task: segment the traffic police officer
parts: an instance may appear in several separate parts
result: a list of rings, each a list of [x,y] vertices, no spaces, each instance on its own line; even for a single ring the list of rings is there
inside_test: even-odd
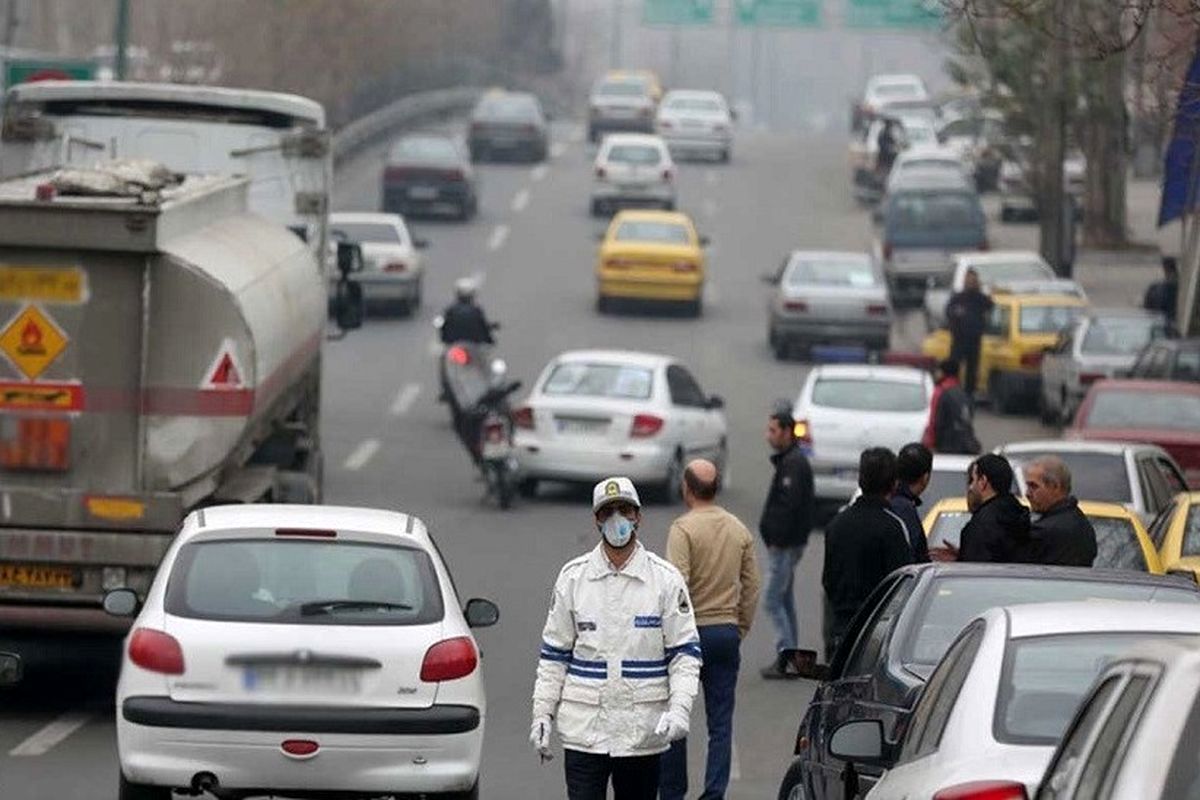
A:
[[[655,800],[658,784],[660,754],[688,733],[691,707],[698,690],[701,651],[691,603],[683,577],[673,565],[642,547],[635,534],[641,519],[639,494],[628,477],[615,477],[597,483],[593,493],[593,512],[602,540],[591,552],[565,564],[556,581],[544,630],[533,697],[531,743],[544,759],[549,757],[551,728],[556,724],[563,746],[568,800],[605,800],[610,777],[616,800]]]

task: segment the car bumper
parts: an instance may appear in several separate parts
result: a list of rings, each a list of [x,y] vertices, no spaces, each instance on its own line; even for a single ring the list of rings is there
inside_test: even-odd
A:
[[[858,488],[858,472],[856,463],[839,464],[826,462],[819,463],[813,462],[814,494],[818,499],[844,501],[848,500],[854,495]]]
[[[528,152],[539,152],[546,149],[546,141],[540,137],[532,136],[498,136],[488,136],[472,137],[469,142],[469,147],[472,152],[509,152],[513,153]]]
[[[847,320],[839,321],[798,319],[777,314],[773,314],[770,325],[776,336],[790,340],[801,340],[815,342],[858,342],[886,347],[889,341],[890,327],[890,320]]]
[[[597,183],[592,187],[591,197],[593,201],[612,202],[628,204],[643,204],[658,205],[675,202],[675,192],[673,186],[660,184],[632,185],[623,186],[605,183]]]
[[[663,138],[672,154],[711,153],[719,153],[731,148],[732,139],[729,135],[696,133],[684,134],[675,133],[670,135],[663,134]]]
[[[637,117],[625,118],[592,117],[589,121],[589,130],[597,134],[602,134],[612,132],[624,132],[655,133],[654,119]]]
[[[383,208],[392,210],[446,206],[458,206],[470,199],[472,191],[469,185],[465,183],[439,185],[432,187],[426,185],[385,184],[383,190]],[[427,193],[419,192],[424,187],[432,190]],[[414,189],[418,190],[415,194]]]
[[[636,482],[655,482],[665,479],[673,454],[673,447],[667,443],[629,442],[620,444],[584,439],[574,443],[548,442],[527,432],[514,434],[514,445],[522,477],[583,482],[593,482],[614,474],[624,475]]]
[[[188,787],[196,773],[213,773],[223,788],[381,793],[466,791],[478,777],[484,722],[478,710],[464,706],[411,710],[406,720],[396,716],[390,726],[380,716],[365,726],[362,721],[370,716],[361,709],[330,711],[324,721],[310,709],[290,720],[273,710],[250,706],[174,702],[166,698],[129,698],[123,703],[117,731],[121,770],[128,780],[157,786]],[[321,747],[312,757],[296,758],[283,754],[280,744],[291,737],[316,741]],[[327,732],[330,727],[354,732]],[[245,730],[247,726],[278,730]]]
[[[420,286],[420,272],[408,272],[408,273],[383,276],[352,275],[349,279],[362,287],[365,299],[369,301],[376,300],[386,301],[391,300],[408,300],[413,299],[418,295]],[[329,285],[329,293],[331,297],[335,296],[336,290],[336,280],[330,280]]]

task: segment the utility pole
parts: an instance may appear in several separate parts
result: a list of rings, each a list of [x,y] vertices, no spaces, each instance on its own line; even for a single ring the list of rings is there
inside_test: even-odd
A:
[[[1039,204],[1040,238],[1041,255],[1062,276],[1067,266],[1064,262],[1065,238],[1069,226],[1063,212],[1065,201],[1063,164],[1066,154],[1066,133],[1068,108],[1068,72],[1070,68],[1067,16],[1068,8],[1072,0],[1057,0],[1054,5],[1054,31],[1051,42],[1050,76],[1052,97],[1045,107],[1045,124],[1043,130],[1049,134],[1051,144],[1042,161],[1041,179],[1043,185],[1040,197],[1043,203]]]
[[[8,0],[7,4],[4,41],[4,48],[10,49],[14,46],[16,30],[18,26],[18,0]]]
[[[622,0],[612,0],[612,9],[610,48],[610,69],[618,69],[621,65],[622,41]]]
[[[126,79],[127,67],[127,51],[129,40],[129,26],[130,0],[117,0],[117,12],[114,36],[114,71],[116,80],[121,81]]]

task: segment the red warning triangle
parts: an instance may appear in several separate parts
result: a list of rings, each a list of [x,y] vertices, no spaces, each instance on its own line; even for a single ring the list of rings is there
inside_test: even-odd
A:
[[[242,386],[242,379],[230,353],[223,352],[208,380],[208,384],[214,387],[227,388],[236,388]]]

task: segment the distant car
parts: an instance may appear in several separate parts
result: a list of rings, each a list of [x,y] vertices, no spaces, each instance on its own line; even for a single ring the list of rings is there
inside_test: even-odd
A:
[[[1162,511],[1149,527],[1149,535],[1158,551],[1160,560],[1166,572],[1188,574],[1200,582],[1200,492],[1186,491],[1175,495],[1171,504]]]
[[[1058,277],[1053,269],[1035,251],[999,250],[987,252],[968,252],[955,254],[953,275],[949,286],[942,288],[932,288],[926,291],[924,301],[927,327],[932,330],[945,325],[945,307],[952,294],[964,290],[967,270],[973,270],[978,274],[983,291],[990,292],[994,286],[1015,281],[1053,281]]]
[[[1117,377],[1131,369],[1140,352],[1153,340],[1168,335],[1169,329],[1164,315],[1128,308],[1092,309],[1078,319],[1074,324],[1043,357],[1041,367],[1040,415],[1044,423],[1066,424],[1071,419],[1091,384],[1098,380]]]
[[[486,708],[479,649],[471,629],[496,623],[498,611],[491,602],[475,599],[462,608],[450,575],[422,521],[405,513],[362,508],[254,504],[210,507],[189,514],[160,565],[140,613],[132,589],[113,590],[103,600],[109,614],[137,617],[126,640],[115,703],[121,799],[169,800],[174,789],[226,796],[316,794],[363,798],[387,794],[430,794],[463,800],[476,799]]]
[[[1080,406],[1072,426],[1064,433],[1068,438],[1156,444],[1167,451],[1182,468],[1187,486],[1194,489],[1200,488],[1200,386],[1191,383],[1135,380],[1102,380],[1093,384]]]
[[[768,342],[777,358],[787,358],[795,349],[805,353],[812,344],[854,343],[882,353],[888,346],[892,315],[886,283],[877,264],[866,254],[849,252],[799,251],[791,252],[773,275],[763,276],[774,288],[768,307]]]
[[[591,193],[591,212],[593,216],[611,213],[626,207],[646,207],[673,211],[676,204],[675,176],[676,168],[666,144],[658,135],[634,134],[612,134],[604,138],[594,162],[594,175]]]
[[[1079,499],[1121,503],[1138,515],[1145,525],[1150,525],[1161,510],[1170,504],[1175,494],[1186,487],[1182,469],[1166,451],[1151,444],[1053,439],[1011,443],[998,448],[997,452],[1023,467],[1042,455],[1056,455],[1067,464],[1072,476],[1072,493]]]
[[[897,156],[889,173],[885,191],[900,183],[909,171],[940,170],[963,176],[965,182],[969,177],[966,166],[954,151],[938,146],[915,145],[901,151]]]
[[[589,101],[588,138],[590,142],[598,142],[603,134],[614,132],[632,132],[653,133],[658,99],[655,95],[655,83],[644,74],[619,73],[605,77],[594,86]]]
[[[929,483],[921,495],[920,509],[927,509],[923,519],[926,533],[930,530],[929,526],[933,519],[945,516],[944,524],[955,524],[957,511],[952,510],[949,506],[943,507],[942,500],[953,502],[963,495],[968,467],[978,456],[934,453]],[[1019,497],[1024,495],[1025,489],[1024,477],[1019,465],[1013,465],[1014,477],[1011,492]],[[965,504],[962,516],[962,526],[966,521]],[[861,490],[857,490],[852,500],[861,495]]]
[[[852,130],[858,131],[873,116],[881,112],[888,104],[898,102],[929,101],[929,93],[924,82],[919,76],[910,74],[877,74],[868,79],[861,101],[855,106],[852,116]]]
[[[723,467],[727,459],[727,426],[721,398],[704,392],[693,374],[681,363],[665,355],[615,350],[582,350],[562,353],[547,364],[527,398],[514,412],[514,442],[522,476],[521,489],[526,495],[535,493],[539,481],[550,480],[589,483],[613,474],[625,475],[670,500],[677,499],[683,470],[689,458],[706,457]]]
[[[528,160],[538,162],[545,160],[548,153],[549,132],[545,114],[538,98],[530,93],[497,91],[487,93],[479,100],[470,117],[468,143],[472,162],[503,155],[523,156]]]
[[[1194,605],[1158,604],[1150,614],[1142,603],[1086,601],[995,607],[978,616],[964,628],[934,671],[912,713],[894,765],[867,794],[867,800],[926,797],[941,798],[1017,798],[1035,790],[1059,740],[1095,677],[1115,657],[1153,641],[1200,633],[1200,610]],[[834,730],[829,748],[849,761],[862,752],[878,764],[894,745],[884,739],[884,728],[891,720],[866,718]],[[989,792],[983,795],[983,781],[992,782]]]
[[[984,110],[980,114],[946,121],[938,130],[938,137],[943,145],[957,151],[970,168],[980,191],[989,191],[997,188],[1003,157],[1003,148],[1007,141],[1004,115],[994,110]]]
[[[662,101],[664,94],[664,89],[659,74],[653,70],[642,68],[634,69],[620,69],[610,70],[604,75],[604,80],[620,80],[628,78],[633,78],[646,81],[648,86],[650,95],[656,104]]]
[[[966,623],[995,606],[1070,600],[1119,600],[1137,604],[1142,617],[1154,619],[1154,612],[1146,613],[1144,602],[1200,603],[1200,590],[1193,581],[1132,571],[967,563],[912,565],[893,572],[875,590],[856,615],[837,653],[832,655],[827,680],[818,686],[803,716],[795,740],[794,759],[782,781],[777,797],[789,800],[845,800],[848,783],[864,793],[895,760],[898,747],[889,743],[877,764],[850,764],[830,753],[829,746],[834,730],[847,722],[866,719],[883,719],[885,740],[895,744],[912,720],[911,710],[932,672]]]
[[[420,213],[451,212],[464,221],[472,217],[478,212],[478,199],[475,174],[468,155],[454,138],[436,134],[412,134],[399,139],[389,150],[383,177],[383,211],[397,213],[412,217]]]
[[[880,446],[896,451],[905,444],[921,439],[928,417],[929,401],[932,394],[932,380],[927,372],[908,367],[839,364],[815,366],[810,370],[793,407],[797,438],[808,454],[814,475],[815,493],[819,500],[845,501],[853,495],[857,487],[859,457],[864,448]]]
[[[711,91],[674,90],[667,93],[658,108],[656,126],[657,132],[666,142],[674,157],[697,154],[714,157],[723,162],[730,161],[733,147],[733,118],[725,99],[719,92]]]
[[[1035,800],[1117,800],[1124,797],[1145,800],[1170,800],[1194,797],[1200,782],[1200,760],[1196,759],[1197,740],[1200,735],[1200,638],[1182,637],[1165,641],[1146,642],[1106,666],[1074,714],[1074,719],[1063,735],[1034,796]]]
[[[1161,338],[1150,342],[1138,356],[1128,373],[1128,377],[1154,380],[1200,382],[1200,338],[1178,339]]]
[[[1026,162],[1033,157],[1028,153],[1017,154],[1014,150],[1012,157],[1007,157],[1001,163],[998,180],[1001,199],[1000,210],[1001,220],[1005,222],[1034,221],[1039,217],[1035,204],[1033,188],[1027,174]],[[1069,150],[1063,163],[1064,175],[1064,189],[1075,199],[1077,219],[1082,216],[1082,199],[1086,189],[1087,160],[1078,149]]]
[[[1092,524],[1097,536],[1098,552],[1093,566],[1109,569],[1128,569],[1157,574],[1164,572],[1156,549],[1139,517],[1121,504],[1083,500],[1079,502],[1080,509]],[[960,545],[961,533],[971,516],[965,496],[943,498],[929,509],[923,521],[931,547],[938,547],[948,543],[956,547]]]
[[[352,212],[334,212],[328,217],[332,241],[343,240],[359,244],[363,255],[363,270],[350,274],[350,279],[363,287],[364,296],[368,304],[395,304],[410,314],[421,305],[424,272],[421,251],[429,245],[425,240],[412,237],[402,217],[394,214]],[[330,293],[334,291],[338,274],[332,269],[327,271],[330,275]]]
[[[852,183],[856,199],[862,202],[875,202],[884,188],[879,163],[879,137],[887,122],[893,122],[897,148],[896,160],[911,149],[926,150],[939,147],[933,122],[921,116],[897,117],[887,113],[874,119],[863,129],[860,135],[851,140],[849,147],[849,159]],[[974,188],[971,177],[963,172],[964,181],[969,188]],[[893,161],[892,171],[896,167]]]
[[[704,250],[707,240],[698,234],[690,217],[679,212],[629,210],[618,213],[611,222],[598,251],[596,267],[597,289],[597,309],[602,312],[609,311],[614,301],[658,301],[682,304],[694,316],[701,314],[707,267]]]

